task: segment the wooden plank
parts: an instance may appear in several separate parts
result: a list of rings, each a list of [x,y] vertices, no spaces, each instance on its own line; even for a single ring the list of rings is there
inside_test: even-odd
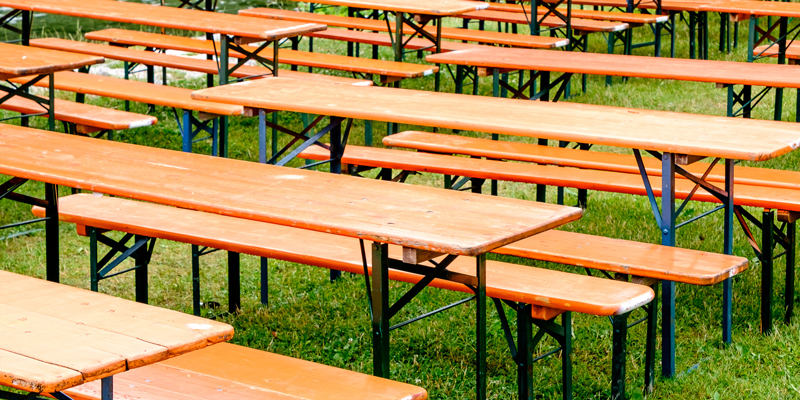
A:
[[[21,10],[134,24],[246,37],[259,38],[265,40],[276,40],[326,29],[325,25],[313,23],[300,24],[277,21],[266,22],[258,19],[241,17],[236,15],[170,7],[157,7],[147,4],[121,1],[93,0],[74,1],[70,0],[0,0],[0,6]]]
[[[265,8],[254,8],[239,11],[240,15],[299,22],[305,22],[312,21],[345,28],[359,29],[382,32],[394,32],[395,26],[389,28],[384,21],[321,14],[317,14]],[[553,45],[553,38],[547,38],[531,35],[522,35],[488,31],[482,31],[467,29],[442,27],[442,39],[476,42],[497,45],[534,48],[551,47],[561,47],[567,44],[568,40],[562,39]],[[436,35],[436,27],[427,26],[425,30],[432,34]],[[403,32],[412,32],[411,27],[406,27]]]
[[[31,40],[31,46],[46,48],[63,48],[78,53],[102,55],[111,59],[204,73],[216,75],[218,71],[218,64],[213,60],[204,60],[139,50],[89,43],[53,38]],[[371,85],[370,81],[365,80],[295,71],[285,70],[280,70],[279,75],[283,77],[343,84],[354,84],[364,86]],[[243,65],[229,75],[238,78],[246,78],[262,76],[271,77],[272,72],[269,68],[258,66]],[[208,54],[214,54],[213,46],[208,42]],[[205,42],[186,38],[188,41],[201,43]]]
[[[362,9],[384,10],[388,11],[433,16],[453,16],[466,12],[485,9],[489,5],[472,1],[458,0],[321,0],[315,3],[321,4],[341,6]]]
[[[438,67],[426,65],[352,57],[281,49],[279,53],[279,63],[284,64],[322,68],[362,73],[395,76],[403,78],[412,78],[425,76],[438,72]],[[205,66],[206,73],[215,73],[216,62],[212,60],[202,60],[90,43],[80,42],[54,38],[32,39],[30,46],[48,48],[60,48],[79,53],[103,55],[108,58],[126,61],[141,62],[150,65],[154,63],[171,68],[196,68],[196,66]],[[183,47],[179,50],[212,55],[221,45],[217,42],[196,40],[189,38],[141,32],[133,32],[141,43],[149,47],[164,48],[165,43],[176,43],[177,47],[169,44],[167,48]],[[246,77],[271,73],[266,67],[245,66],[242,71],[235,71],[231,76]],[[271,62],[273,49],[269,48],[258,54]],[[258,48],[251,46],[243,46],[254,53]],[[235,53],[234,57],[243,58],[243,54]],[[165,65],[169,60],[174,65]],[[278,71],[280,76],[285,71]],[[295,75],[311,75],[305,73]]]
[[[372,240],[451,254],[476,255],[579,218],[582,212],[576,208],[441,190],[281,167],[105,141],[99,141],[0,124],[0,150],[7,155],[0,159],[0,173],[67,186],[181,207]]]
[[[70,70],[92,65],[103,63],[104,59],[101,57],[95,57],[61,51],[42,49],[35,49],[25,46],[4,43],[0,43],[0,51],[3,55],[0,59],[0,74],[9,77],[30,76],[48,74],[59,71]]]
[[[471,177],[476,178],[575,188],[647,196],[647,191],[639,174],[633,174],[577,169],[478,159],[365,147],[351,145],[347,147],[342,162],[355,165]],[[800,191],[774,188],[765,191],[765,187],[735,184],[735,205],[800,211]],[[686,198],[691,192],[695,184],[687,179],[676,179],[675,190],[677,199]],[[704,190],[699,190],[691,199],[698,201],[718,203],[718,199]],[[326,154],[314,148],[308,148],[299,156],[316,160],[324,159]],[[657,177],[649,177],[655,196],[661,197],[661,179]]]
[[[445,154],[460,154],[499,160],[510,160],[597,170],[639,174],[638,166],[633,154],[622,154],[554,147],[519,142],[499,141],[455,135],[436,134],[427,132],[408,131],[385,137],[382,142],[385,146],[413,149]],[[739,166],[735,166],[734,182],[739,184],[800,190],[800,172],[754,167]],[[661,161],[645,154],[643,164],[649,176],[662,176]],[[706,177],[706,181],[722,183],[725,181],[724,165],[718,163]],[[700,176],[704,175],[710,164],[700,162],[684,167],[687,171]],[[683,179],[678,174],[677,179]]]
[[[55,89],[145,103],[222,115],[243,115],[243,107],[195,100],[190,97],[192,90],[183,88],[150,84],[149,83],[68,71],[55,73]],[[18,78],[11,81],[18,83],[27,82],[28,78]],[[47,82],[40,82],[36,86],[46,86]]]
[[[221,344],[216,346],[154,365],[121,374],[115,378],[115,395],[132,396],[149,400],[198,399],[232,400],[236,399],[281,400],[301,399],[310,400],[423,400],[427,398],[427,392],[420,387],[266,352],[230,344]],[[69,391],[68,394],[79,393],[86,395],[86,399],[99,400],[99,383],[90,383]]]
[[[83,380],[81,373],[75,370],[40,361],[8,351],[0,350],[0,383],[17,389],[37,393],[58,391],[81,384]]]
[[[800,4],[796,3],[771,2],[767,1],[738,1],[731,0],[727,1],[712,2],[701,6],[700,11],[722,12],[733,14],[739,14],[759,16],[769,16],[795,18],[800,17]]]
[[[425,59],[432,63],[437,63],[520,70],[538,70],[584,74],[621,76],[658,79],[671,79],[685,81],[765,86],[791,88],[800,88],[800,75],[794,66],[769,64],[721,61],[698,60],[574,52],[554,52],[531,49],[513,49],[484,47],[454,52],[428,55]]]
[[[86,195],[74,195],[60,199],[60,217],[62,221],[160,238],[264,257],[306,264],[360,274],[364,274],[359,243],[356,239],[288,227],[115,198]],[[534,316],[541,319],[550,319],[565,309],[606,315],[625,308],[631,298],[617,297],[613,290],[597,292],[595,297],[587,296],[580,301],[581,291],[574,292],[580,285],[603,286],[605,281],[584,280],[573,274],[551,275],[535,268],[489,261],[487,265],[487,296],[534,305]],[[449,269],[474,276],[476,265],[474,259],[459,257]],[[416,284],[422,276],[391,269],[389,273],[390,279]],[[471,290],[463,285],[447,281],[434,280],[430,286],[470,294]],[[545,287],[539,282],[544,277],[548,279],[577,280],[570,285],[570,289],[563,292],[559,291],[560,286]],[[718,263],[707,267],[711,270],[718,267],[716,275],[728,275],[729,264]],[[404,250],[397,246],[390,246],[390,255],[395,258],[401,258]],[[673,280],[682,281],[679,263]],[[719,256],[720,259],[745,260],[729,256]],[[634,298],[646,292],[633,292]],[[36,215],[41,215],[44,210],[38,209]],[[613,266],[622,262],[608,262]],[[650,265],[645,262],[643,270]]]
[[[411,248],[403,247],[402,258],[403,262],[413,264],[419,264],[437,257],[442,256],[442,253],[433,252]]]
[[[392,88],[347,86],[345,91],[338,85],[315,84],[280,78],[275,78],[201,90],[191,95],[196,99],[260,108],[454,129],[552,139],[667,152],[756,161],[767,160],[786,153],[800,146],[800,131],[794,123],[696,115],[569,103],[556,103],[427,92]]]
[[[499,22],[517,24],[528,25],[529,21],[529,15],[525,14],[490,10],[482,10],[459,15],[460,18]],[[570,20],[572,29],[587,32],[616,32],[624,30],[630,26],[627,23],[578,18],[573,15]],[[552,16],[548,16],[541,21],[541,26],[552,27],[565,27],[566,23],[559,18]]]
[[[85,290],[48,282],[20,275],[0,271],[0,277],[7,286],[0,295],[0,303],[35,313],[52,317],[113,332],[120,332],[131,337],[166,348],[170,357],[205,347],[210,344],[226,341],[232,338],[233,330],[230,325],[200,318],[175,311],[153,307],[143,307],[137,303],[102,294],[88,296]],[[39,292],[48,294],[31,298],[24,293]]]
[[[590,10],[585,10],[574,8],[571,11],[571,16],[575,18],[625,22],[633,24],[650,24],[658,22],[666,22],[669,18],[668,14],[659,16],[650,14],[639,14],[623,12]],[[531,8],[529,5],[506,3],[488,2],[489,6],[487,10],[523,13],[531,14]],[[538,7],[537,14],[542,15],[550,12],[544,7]],[[566,13],[566,9],[560,12]]]
[[[84,381],[97,379],[166,359],[168,355],[166,348],[120,334],[9,306],[0,303],[0,350],[11,352],[36,360],[78,371],[82,374]],[[51,294],[46,290],[37,291],[36,295],[46,296]],[[14,382],[0,382],[3,386]]]
[[[103,130],[118,130],[131,129],[155,125],[158,121],[155,117],[101,107],[88,104],[78,103],[60,99],[55,99],[54,111],[56,119],[62,121]],[[18,96],[12,98],[1,104],[0,108],[12,111],[29,114],[47,112],[41,105],[33,101]]]

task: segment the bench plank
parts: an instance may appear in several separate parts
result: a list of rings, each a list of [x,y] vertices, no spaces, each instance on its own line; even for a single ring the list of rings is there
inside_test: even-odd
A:
[[[296,112],[453,129],[541,138],[696,155],[756,161],[770,159],[789,152],[800,146],[800,133],[794,123],[745,119],[568,103],[534,102],[521,100],[377,87],[342,86],[275,78],[200,90],[191,96],[196,99],[241,105],[252,108],[277,109]]]
[[[659,16],[650,14],[639,14],[622,12],[591,10],[584,10],[573,8],[570,15],[574,18],[589,19],[624,22],[637,25],[657,23],[658,22],[666,22],[669,18],[668,14]],[[503,11],[507,12],[526,13],[530,16],[531,6],[527,5],[493,2],[488,2],[489,6],[487,10]],[[538,7],[537,14],[542,15],[549,11],[544,7]]]
[[[445,154],[457,154],[494,159],[530,162],[534,163],[627,173],[640,174],[634,155],[599,152],[539,145],[519,142],[499,141],[455,135],[451,135],[414,131],[407,131],[384,137],[383,144],[387,146]],[[753,167],[735,166],[734,182],[755,186],[773,187],[800,190],[800,172]],[[662,172],[660,160],[645,156],[642,161],[649,176],[661,176]],[[705,180],[712,182],[725,182],[724,166],[718,164],[711,171]],[[705,162],[697,162],[682,168],[699,176],[703,175],[710,165]],[[683,178],[680,174],[676,178]]]
[[[647,196],[641,176],[634,174],[589,170],[478,159],[386,149],[373,148],[350,145],[346,148],[342,163],[346,164],[472,177],[482,179],[489,179],[602,191]],[[800,192],[788,189],[774,188],[767,190],[763,187],[735,184],[736,197],[734,201],[736,205],[792,211],[800,211]],[[675,190],[677,199],[684,199],[693,191],[694,183],[685,179],[676,179]],[[320,160],[330,156],[314,148],[307,148],[299,157]],[[708,202],[719,203],[717,198],[701,190],[693,195],[693,200]],[[654,195],[661,197],[661,177],[650,177]]]
[[[55,89],[132,101],[203,112],[212,114],[233,116],[244,114],[244,108],[240,106],[234,106],[205,101],[193,100],[190,95],[193,90],[182,88],[152,84],[141,82],[111,77],[66,71],[55,74]],[[28,82],[26,78],[18,78],[11,81],[18,83]],[[40,81],[35,85],[45,87],[48,83]]]
[[[426,390],[418,387],[385,379],[227,343],[223,343],[209,348],[115,376],[115,394],[151,400],[183,400],[196,399],[233,400],[237,399],[274,400],[423,400],[427,398]],[[66,391],[77,400],[100,400],[100,384],[90,383]]]
[[[459,18],[498,22],[525,25],[529,24],[529,15],[525,14],[493,10],[482,10],[466,13],[458,16]],[[629,28],[629,24],[622,22],[615,22],[592,19],[586,19],[578,18],[573,14],[570,20],[572,29],[585,32],[615,32],[622,31]],[[542,26],[558,28],[567,26],[560,18],[553,16],[547,16],[541,23]]]
[[[302,22],[313,21],[339,27],[382,32],[389,32],[387,24],[383,21],[319,14],[264,8],[253,8],[255,9],[240,10],[238,14],[248,16],[289,21]],[[552,39],[529,35],[521,35],[487,31],[480,31],[467,29],[442,27],[442,38],[454,40],[460,40],[498,45],[535,48],[540,47],[552,47]],[[426,27],[425,29],[432,34],[436,35],[436,27]],[[563,38],[555,47],[562,47],[569,42]],[[390,31],[394,32],[394,26]],[[412,32],[407,30],[403,31]]]
[[[362,274],[364,274],[359,244],[356,239],[228,217],[108,197],[96,197],[84,194],[70,196],[60,199],[59,210],[62,221],[104,229],[127,232],[243,253]],[[630,311],[652,299],[652,291],[647,287],[556,271],[487,260],[487,296],[535,305],[535,317],[549,316],[554,312],[542,308],[573,311],[597,315],[615,315]],[[474,276],[475,261],[468,258],[459,258],[447,269]],[[415,284],[422,276],[390,269],[389,275],[391,279]],[[464,286],[450,281],[434,280],[430,286],[467,293],[473,293]],[[402,257],[402,248],[393,245],[389,253],[398,260]],[[36,213],[41,214],[44,210],[38,209]]]
[[[509,199],[500,199],[468,193],[447,192],[436,188],[414,187],[296,169],[91,139],[8,125],[0,125],[0,173],[27,179],[203,211],[314,230],[450,254],[472,256],[580,218],[581,209]]]
[[[59,99],[55,99],[54,113],[57,120],[104,130],[124,130],[155,125],[159,120],[155,117],[101,107]],[[46,112],[41,105],[33,101],[19,97],[14,97],[1,104],[0,108],[25,114],[33,114]]]
[[[438,67],[425,65],[314,53],[281,49],[279,57],[280,64],[285,64],[316,67],[369,74],[374,74],[405,78],[413,78],[429,75],[438,71]],[[173,68],[189,69],[204,65],[203,72],[213,73],[216,63],[212,60],[200,60],[178,56],[168,55],[104,45],[53,38],[31,39],[31,46],[52,49],[60,48],[79,53],[102,55],[108,58],[132,62],[138,62]],[[149,47],[172,49],[203,54],[216,54],[221,44],[203,40],[144,32],[131,32],[127,36],[135,37],[139,44]],[[246,66],[243,71],[234,71],[231,76],[242,77],[269,74],[270,70],[264,67]],[[303,72],[289,71],[291,77],[313,79],[314,75]],[[272,49],[268,49],[259,54],[268,60],[272,60]],[[233,51],[231,57],[244,58],[242,54]],[[254,51],[258,48],[244,45],[247,50]],[[342,81],[349,82],[353,80],[346,78]],[[284,70],[280,70],[278,75],[283,75]]]

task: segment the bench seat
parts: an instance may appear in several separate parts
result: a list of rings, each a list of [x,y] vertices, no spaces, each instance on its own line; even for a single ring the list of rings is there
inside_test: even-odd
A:
[[[493,10],[480,10],[458,15],[458,18],[470,20],[476,20],[516,24],[529,25],[529,16],[526,14]],[[629,24],[622,22],[615,22],[592,19],[587,19],[577,18],[573,15],[570,22],[572,29],[583,34],[595,32],[618,32],[629,28]],[[553,16],[548,16],[541,23],[542,26],[559,28],[567,26],[561,19]]]
[[[344,164],[461,176],[473,178],[547,185],[646,196],[647,193],[641,176],[637,174],[569,168],[469,158],[387,149],[347,146],[342,160]],[[799,212],[800,208],[800,191],[782,188],[771,188],[765,191],[763,187],[736,183],[735,188],[736,196],[734,200],[736,205]],[[677,199],[683,199],[689,196],[695,184],[686,179],[676,179],[675,194]],[[319,160],[328,159],[329,153],[308,147],[299,157]],[[691,199],[699,201],[719,203],[719,199],[704,191],[697,191]],[[661,182],[659,177],[649,177],[655,196],[661,196]]]
[[[427,393],[423,388],[355,372],[227,343],[221,343],[200,350],[144,367],[130,370],[114,376],[114,396],[119,399],[174,400],[259,400],[274,399],[299,400],[427,400]],[[101,400],[100,381],[95,381],[64,391],[75,400]]]
[[[416,131],[407,131],[385,137],[382,142],[388,146],[445,154],[456,154],[500,160],[519,161],[586,169],[639,174],[637,163],[633,155],[620,154],[547,146],[518,142],[498,141],[494,140]],[[751,167],[735,166],[734,182],[749,185],[800,190],[800,172]],[[662,176],[661,161],[650,157],[643,157],[644,165],[649,176]],[[725,178],[724,165],[717,164],[707,177],[707,181],[724,183]],[[710,164],[702,161],[682,167],[692,173],[702,176]],[[677,178],[684,178],[678,174]]]
[[[370,31],[389,32],[386,22],[366,19],[283,10],[264,8],[254,8],[239,11],[240,15],[299,22],[310,22],[321,23],[332,26]],[[442,39],[458,40],[516,47],[539,48],[549,48],[554,46],[551,38],[529,35],[524,35],[487,31],[482,31],[458,28],[442,27]],[[560,39],[555,47],[563,47],[569,42],[565,39]],[[436,27],[425,27],[432,34],[436,34]],[[413,32],[410,27],[405,32]]]
[[[372,74],[406,79],[430,75],[438,71],[438,67],[427,65],[332,55],[284,49],[279,49],[279,63],[292,65],[313,67],[367,74]],[[137,41],[136,45],[162,49],[170,49],[203,54],[215,55],[220,50],[220,43],[183,37],[136,31],[130,31],[125,35],[132,41]],[[134,62],[138,62],[136,54],[141,53],[151,53],[111,46],[53,38],[31,39],[31,46],[64,50],[86,54],[102,54],[108,58]],[[312,80],[314,74],[303,72],[289,73],[291,77],[299,79],[307,76]],[[267,49],[259,54],[268,60],[272,60],[272,49]],[[161,59],[156,55],[152,59],[140,54],[140,57],[148,59],[140,62],[147,64],[152,61]],[[244,58],[243,54],[232,51],[229,56],[239,58]],[[166,55],[163,59],[174,60],[185,57]],[[246,45],[242,46],[249,51],[256,51],[257,47]],[[262,67],[256,67],[263,74],[270,72]],[[207,62],[198,64],[217,64],[213,61],[198,60]],[[278,75],[283,74],[283,69]]]
[[[779,52],[779,48],[777,44],[772,46],[768,45],[764,45],[758,46],[753,49],[753,56],[762,56],[777,57]],[[785,55],[790,64],[796,63],[797,60],[800,59],[800,44],[796,44],[792,42],[787,41]]]
[[[80,234],[87,235],[86,227],[118,231],[258,256],[277,259],[359,274],[364,273],[358,239],[300,229],[116,198],[79,194],[59,199],[59,217],[62,221],[77,224]],[[627,313],[651,301],[654,295],[649,287],[557,271],[487,260],[487,296],[534,305],[533,318],[548,320],[565,311],[572,311],[595,315],[607,316]],[[475,262],[467,257],[460,257],[447,269],[473,275]],[[392,280],[417,283],[423,276],[390,269],[389,276]],[[439,288],[471,293],[465,286],[450,281],[434,280],[430,285]],[[402,248],[391,245],[390,252],[395,258],[402,258]],[[734,268],[746,266],[746,260],[735,258],[740,265]],[[33,210],[36,215],[42,214],[44,210],[38,207]]]
[[[216,62],[212,60],[204,60],[111,46],[53,38],[31,39],[30,45],[36,47],[96,55],[101,53],[106,58],[129,62],[210,74],[218,74],[218,67]],[[362,86],[371,86],[371,81],[350,78],[285,70],[279,70],[279,76],[294,79],[327,82],[341,84],[350,84]],[[245,65],[230,74],[234,78],[245,78],[259,76],[268,76],[273,73],[266,67],[252,66]]]
[[[664,15],[658,16],[650,14],[640,14],[621,12],[590,10],[585,10],[573,8],[570,15],[575,18],[623,22],[636,25],[640,25],[664,22],[668,21],[669,15]],[[529,5],[521,6],[520,4],[516,4],[493,2],[488,2],[489,6],[486,10],[500,11],[530,14],[531,9]],[[544,14],[549,11],[544,7],[538,7],[537,12],[540,15]]]
[[[55,119],[75,125],[77,133],[86,134],[102,131],[126,130],[155,125],[158,121],[155,117],[117,110],[59,99],[55,99],[54,115]],[[10,99],[0,105],[1,109],[28,114],[33,114],[45,112],[39,104],[31,100],[25,99],[17,96]]]

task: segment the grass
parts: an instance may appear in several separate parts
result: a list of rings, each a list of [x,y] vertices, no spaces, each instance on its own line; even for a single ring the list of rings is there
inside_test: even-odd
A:
[[[651,399],[771,399],[800,398],[800,326],[778,322],[773,335],[764,336],[759,333],[760,266],[741,232],[737,230],[734,253],[752,260],[750,270],[734,278],[734,344],[726,347],[721,342],[721,287],[677,286],[677,376],[673,379],[658,379]],[[254,257],[242,256],[243,311],[236,315],[216,315],[216,310],[204,309],[205,315],[217,317],[236,326],[234,343],[366,373],[371,372],[371,343],[364,283],[360,276],[347,276],[331,285],[324,269],[270,260],[270,306],[259,305],[259,261]],[[468,399],[473,397],[473,305],[468,303],[392,334],[392,378],[425,387],[433,399]],[[711,115],[725,115],[725,91],[708,84],[643,79],[615,80],[614,86],[605,86],[605,77],[591,76],[586,94],[580,93],[574,81],[572,102],[675,111]],[[652,243],[660,242],[646,198],[592,191],[584,218],[563,228],[567,230]],[[609,397],[610,377],[611,327],[607,319],[574,314],[574,390],[576,399],[601,399]],[[151,304],[191,313],[190,246],[160,240],[150,266]],[[495,311],[489,307],[489,392],[492,399],[514,398],[516,391],[516,369],[510,358]],[[0,265],[2,269],[39,277],[44,277],[44,234],[37,232],[0,240]],[[61,224],[62,283],[88,288],[88,240],[75,234],[73,226]],[[116,133],[116,141],[179,150],[181,141],[170,110],[157,107],[158,126]],[[708,251],[722,250],[721,216],[716,214],[678,231],[678,246]],[[227,303],[225,254],[213,253],[202,260],[202,298],[205,303]],[[231,119],[230,157],[253,161],[257,159],[256,120],[251,118]],[[644,328],[630,330],[627,385],[630,398],[642,398]],[[552,357],[534,365],[537,399],[560,398],[560,360]],[[397,317],[397,321],[460,299],[460,294],[428,289]],[[711,16],[711,59],[745,61],[746,25],[740,29],[739,47],[730,55],[716,51],[718,16]],[[102,292],[133,299],[133,276],[120,276],[101,283]],[[0,208],[0,225],[30,217],[28,206],[5,201]],[[77,38],[87,31],[87,20],[78,24],[44,28],[38,34]],[[532,186],[512,183],[500,185],[500,195],[531,200],[536,196]],[[795,152],[759,166],[797,171],[799,154]],[[782,319],[783,260],[776,264],[775,316]],[[186,87],[201,88],[205,80],[170,70],[170,83]],[[677,57],[688,58],[687,29],[683,22],[678,25]],[[754,118],[770,119],[773,100],[770,96],[754,111]],[[783,120],[794,121],[795,98],[786,91]],[[420,175],[411,177],[410,183],[441,186],[440,176]],[[344,55],[344,45],[318,40],[316,49]],[[432,77],[402,83],[407,88],[430,90],[433,85]],[[299,115],[281,112],[280,123],[296,128],[302,126]],[[605,43],[599,35],[592,35],[590,52],[606,52]],[[363,124],[357,121],[350,144],[363,144]],[[708,204],[694,203],[687,207],[688,217],[712,208]],[[122,102],[89,97],[91,103],[121,109]],[[541,267],[555,268],[581,273],[577,269],[538,262],[511,260]],[[22,192],[40,196],[43,185],[29,182]],[[652,39],[645,27],[635,29],[637,43]],[[385,133],[385,124],[375,124],[375,144]],[[442,91],[453,91],[453,82],[445,72]],[[208,142],[195,145],[195,152],[210,154]],[[480,94],[490,95],[490,81],[482,81]],[[555,344],[546,340],[535,351],[543,353]],[[394,297],[408,285],[392,283]],[[575,203],[575,191],[567,190],[567,203]],[[132,111],[146,113],[146,106],[134,104]],[[381,49],[381,57],[391,59],[389,49]],[[106,24],[94,22],[90,29],[102,29]],[[651,54],[652,48],[642,48],[636,54]],[[23,232],[17,229],[3,232],[6,236]],[[624,149],[598,148],[606,151],[629,152]],[[402,130],[428,128],[403,125]],[[531,141],[515,137],[502,137],[506,140]],[[555,200],[555,191],[549,192],[549,202]],[[45,127],[44,121],[36,120],[36,127]],[[468,135],[487,136],[481,133],[464,132]],[[408,61],[418,62],[411,53]]]

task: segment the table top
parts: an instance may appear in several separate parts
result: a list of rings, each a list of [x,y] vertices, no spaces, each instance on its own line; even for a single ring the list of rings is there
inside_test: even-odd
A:
[[[54,392],[153,363],[229,340],[234,332],[230,325],[190,315],[5,271],[0,271],[0,385],[35,392]]]
[[[185,208],[359,238],[442,253],[474,256],[580,218],[582,211],[578,208],[468,193],[289,168],[78,137],[9,125],[0,125],[0,173],[18,177]]]
[[[574,52],[560,52],[524,49],[486,47],[429,55],[425,60],[431,63],[451,64],[504,69],[539,70],[574,73],[663,79],[730,84],[739,84],[791,88],[800,88],[800,76],[796,66],[771,64],[758,64],[738,62],[669,58]]]
[[[700,10],[703,11],[724,12],[732,14],[741,14],[763,16],[768,16],[789,17],[793,18],[800,17],[800,4],[787,2],[759,1],[718,1],[703,5]]]
[[[25,46],[4,43],[0,43],[0,77],[7,79],[11,77],[18,77],[47,74],[59,71],[75,69],[104,62],[104,58],[100,57],[54,50],[42,49]]]
[[[135,24],[187,30],[269,40],[275,40],[327,29],[326,25],[311,23],[298,23],[282,21],[266,21],[262,19],[229,14],[161,6],[121,1],[104,0],[0,0],[0,7],[8,7],[21,10]]]
[[[359,87],[306,82],[280,78],[254,81],[201,90],[193,93],[192,98],[266,109],[286,111],[481,132],[534,137],[701,156],[760,161],[767,160],[789,152],[800,146],[800,126],[794,123],[711,116],[570,103],[555,103],[377,87]]]
[[[482,2],[478,2],[467,0],[322,0],[316,1],[313,3],[328,5],[343,6],[355,8],[381,10],[423,15],[440,16],[449,16],[458,15],[467,12],[485,9],[488,8],[488,4]]]

